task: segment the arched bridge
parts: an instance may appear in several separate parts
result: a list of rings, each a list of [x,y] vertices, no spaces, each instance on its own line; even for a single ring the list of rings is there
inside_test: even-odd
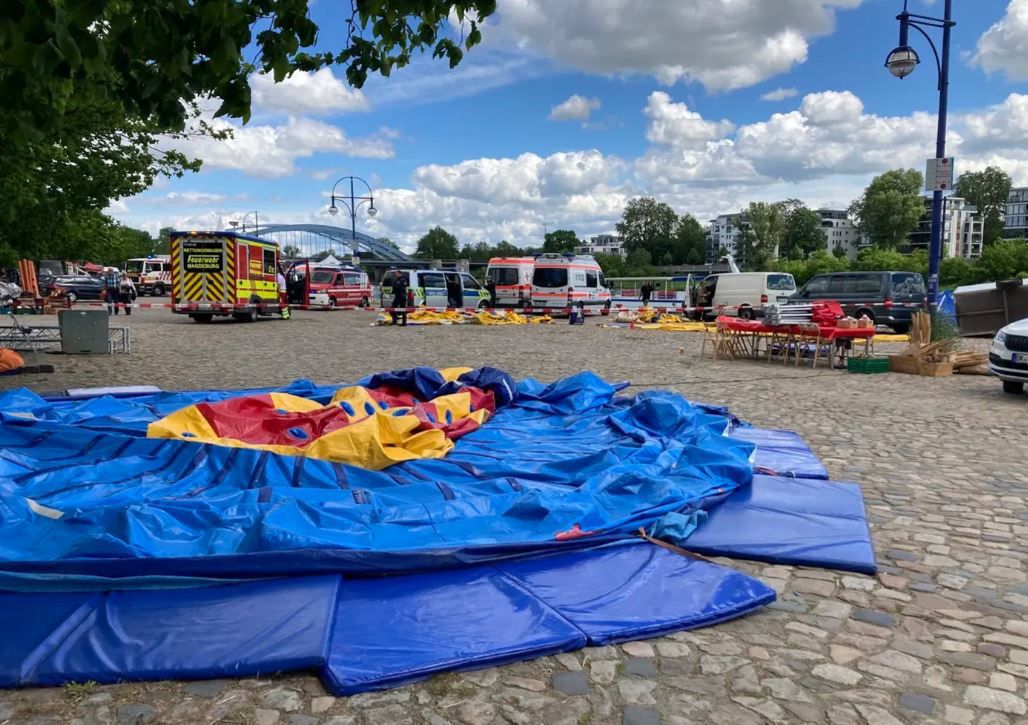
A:
[[[351,230],[329,225],[313,224],[271,224],[260,226],[256,236],[276,241],[282,246],[297,246],[305,256],[329,251],[339,256],[352,254],[354,240]],[[368,256],[379,260],[399,262],[410,262],[411,257],[398,249],[362,232],[357,232],[355,236],[358,256]]]

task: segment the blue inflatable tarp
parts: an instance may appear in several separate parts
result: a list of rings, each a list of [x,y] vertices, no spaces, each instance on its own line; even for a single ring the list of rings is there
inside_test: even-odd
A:
[[[22,390],[0,397],[0,572],[25,576],[139,577],[188,576],[232,578],[339,571],[347,573],[401,572],[494,560],[575,545],[586,546],[630,536],[667,515],[701,510],[750,482],[753,444],[725,436],[731,419],[668,392],[646,392],[634,398],[618,397],[618,388],[586,372],[545,386],[529,379],[518,384],[513,401],[477,430],[461,438],[445,458],[401,463],[380,471],[257,450],[142,437],[149,422],[203,399],[224,400],[226,391],[48,402]],[[322,400],[333,391],[298,382],[288,391]],[[393,373],[388,382],[394,386],[404,376]],[[426,376],[409,375],[413,387]]]
[[[713,624],[754,611],[775,598],[769,586],[738,572],[638,541],[640,528],[703,554],[874,572],[874,557],[858,487],[827,481],[827,470],[797,434],[749,427],[722,408],[695,404],[667,391],[623,397],[622,388],[585,373],[547,385],[482,368],[467,377],[509,403],[483,426],[461,438],[444,458],[396,464],[380,471],[260,450],[146,438],[148,424],[192,404],[224,400],[242,391],[80,395],[45,399],[23,390],[0,394],[0,591],[0,614],[10,635],[0,643],[0,686],[236,676],[318,667],[329,689],[341,695],[390,687],[449,670],[474,668]],[[438,372],[415,369],[371,376],[363,384],[439,392]],[[338,389],[300,381],[281,390],[324,404]]]

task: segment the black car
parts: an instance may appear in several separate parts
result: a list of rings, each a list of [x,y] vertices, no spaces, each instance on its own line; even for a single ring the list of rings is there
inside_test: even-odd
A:
[[[822,301],[837,301],[847,315],[859,319],[865,315],[877,325],[887,325],[900,334],[909,332],[913,313],[924,307],[927,293],[923,277],[919,273],[892,271],[827,273],[813,277],[790,298],[795,301],[803,302]]]
[[[79,300],[101,300],[101,292],[105,289],[102,279],[85,275],[58,275],[49,281],[50,292],[66,298],[72,302]]]

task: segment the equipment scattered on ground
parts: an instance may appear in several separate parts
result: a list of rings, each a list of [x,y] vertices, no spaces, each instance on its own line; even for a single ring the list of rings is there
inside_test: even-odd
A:
[[[911,328],[911,341],[904,351],[890,357],[890,371],[932,377],[950,376],[954,370],[952,358],[960,344],[957,338],[948,338],[931,343],[932,331],[931,315],[926,312],[920,311],[913,314]],[[965,357],[960,360],[965,366],[972,367],[983,364],[982,359]]]

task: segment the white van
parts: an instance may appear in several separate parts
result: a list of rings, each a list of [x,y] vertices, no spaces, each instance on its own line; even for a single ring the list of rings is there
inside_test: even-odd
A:
[[[571,306],[599,307],[608,312],[611,305],[611,293],[607,286],[600,266],[592,256],[586,255],[546,253],[536,256],[532,278],[531,298],[532,306],[542,308],[563,308]]]
[[[697,306],[716,311],[723,308],[720,314],[752,319],[763,315],[764,305],[770,303],[785,303],[796,290],[795,280],[791,274],[778,272],[749,272],[745,273],[726,273],[710,275],[701,281],[697,299]]]
[[[488,263],[486,279],[495,283],[496,307],[523,307],[529,305],[531,299],[532,279],[535,263],[534,257],[503,257],[490,259]]]

